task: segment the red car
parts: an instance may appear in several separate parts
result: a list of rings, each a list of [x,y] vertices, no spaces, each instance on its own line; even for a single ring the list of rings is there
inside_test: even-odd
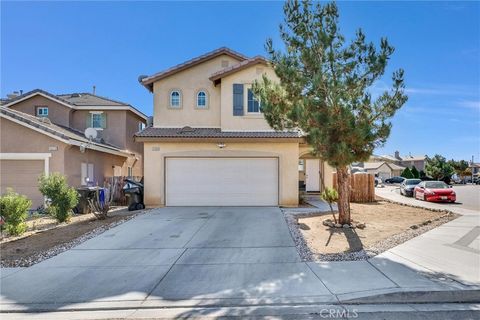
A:
[[[454,190],[448,185],[444,182],[440,181],[423,181],[416,186],[414,190],[414,198],[427,201],[438,202],[456,202],[456,194]]]

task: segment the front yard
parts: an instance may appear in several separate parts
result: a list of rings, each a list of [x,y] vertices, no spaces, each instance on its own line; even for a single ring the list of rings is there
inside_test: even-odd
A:
[[[1,262],[1,267],[10,267],[29,266],[62,252],[98,234],[131,218],[139,213],[139,211],[128,211],[124,208],[119,208],[110,212],[108,218],[104,220],[97,220],[93,214],[81,214],[72,216],[70,223],[57,223],[55,219],[47,215],[43,215],[38,217],[33,217],[26,221],[28,228],[23,235],[15,237],[3,237],[0,242]]]
[[[416,208],[388,202],[383,199],[372,203],[351,203],[351,211],[353,223],[365,223],[366,227],[362,229],[358,228],[332,228],[323,224],[324,220],[332,218],[331,214],[324,213],[320,215],[298,217],[297,232],[302,236],[297,238],[297,246],[303,246],[299,252],[309,252],[303,258],[318,260],[348,260],[363,259],[378,254],[457,217],[457,215],[440,211],[434,211],[421,208]],[[299,244],[298,238],[304,242]]]

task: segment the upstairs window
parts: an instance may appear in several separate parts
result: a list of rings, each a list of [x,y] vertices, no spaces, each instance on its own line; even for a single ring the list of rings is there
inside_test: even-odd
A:
[[[179,91],[172,91],[170,95],[170,107],[175,108],[180,108],[181,104],[181,95]]]
[[[197,108],[206,108],[207,106],[207,95],[205,91],[199,91],[197,95]]]
[[[139,132],[144,130],[145,126],[146,125],[142,122],[139,122],[138,125],[138,130]]]
[[[48,117],[48,107],[37,107],[37,116],[40,117]]]
[[[247,103],[248,109],[248,113],[260,113],[261,111],[260,105],[260,101],[257,99],[255,97],[252,90],[250,89],[248,89]]]
[[[98,129],[106,128],[106,115],[102,112],[91,112],[90,115],[90,122],[88,126]]]

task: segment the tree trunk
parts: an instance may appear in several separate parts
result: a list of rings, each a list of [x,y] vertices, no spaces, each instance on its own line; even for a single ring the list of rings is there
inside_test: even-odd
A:
[[[337,174],[338,190],[338,209],[339,215],[338,220],[340,224],[350,224],[350,184],[348,171],[348,167],[336,167]]]

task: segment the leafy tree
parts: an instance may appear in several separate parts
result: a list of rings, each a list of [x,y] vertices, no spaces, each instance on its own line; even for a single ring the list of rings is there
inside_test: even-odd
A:
[[[450,180],[450,177],[455,173],[454,169],[446,160],[443,156],[437,154],[431,158],[427,157],[426,159],[425,170],[426,174],[432,178],[438,180]]]
[[[372,97],[370,88],[383,74],[394,49],[385,38],[381,38],[379,48],[372,43],[366,41],[364,33],[359,28],[354,39],[348,45],[338,27],[339,14],[335,3],[322,4],[296,0],[286,2],[284,6],[285,21],[280,27],[280,35],[286,47],[283,51],[274,49],[272,40],[268,39],[266,45],[271,63],[280,82],[273,81],[265,76],[253,84],[253,92],[262,100],[262,111],[270,126],[276,130],[299,129],[304,133],[309,144],[313,146],[314,152],[336,169],[338,182],[338,194],[339,222],[343,224],[350,223],[350,192],[348,166],[354,162],[366,161],[376,147],[383,145],[390,134],[391,124],[389,120],[407,100],[404,90],[403,69],[393,72],[393,87],[376,98]]]
[[[419,175],[421,179],[426,177],[426,174],[424,170],[420,170]]]
[[[27,228],[25,221],[28,216],[28,211],[32,204],[32,201],[25,196],[19,194],[15,192],[11,188],[7,188],[7,192],[0,197],[0,216],[5,220],[5,226],[2,226],[2,230],[4,227],[10,235],[19,235],[25,232]]]
[[[420,174],[416,167],[414,166],[412,166],[411,172],[413,176],[413,178],[417,178],[416,179],[420,178]]]
[[[454,168],[456,174],[461,177],[463,178],[466,176],[467,176],[471,175],[471,171],[469,167],[469,163],[468,162],[464,160],[456,161],[452,159],[448,161],[448,164]]]
[[[39,189],[42,194],[48,198],[51,202],[47,209],[50,215],[51,215],[59,222],[68,222],[71,216],[72,210],[78,203],[78,193],[73,187],[69,187],[64,176],[58,173],[54,173],[48,176],[42,175],[39,179]]]
[[[402,171],[401,176],[402,177],[403,177],[407,179],[411,179],[414,178],[414,177],[410,169],[408,168],[410,167],[407,167]]]

